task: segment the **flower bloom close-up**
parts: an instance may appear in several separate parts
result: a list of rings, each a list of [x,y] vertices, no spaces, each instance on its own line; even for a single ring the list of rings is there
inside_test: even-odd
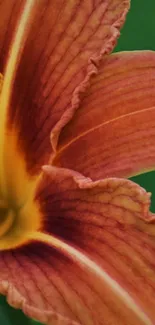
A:
[[[155,51],[139,51],[112,53],[130,7],[130,0],[1,0],[0,5],[0,294],[5,295],[10,305],[23,311],[25,315],[45,324],[54,325],[155,325],[155,215],[149,211],[151,194],[128,178],[154,168],[155,162]]]

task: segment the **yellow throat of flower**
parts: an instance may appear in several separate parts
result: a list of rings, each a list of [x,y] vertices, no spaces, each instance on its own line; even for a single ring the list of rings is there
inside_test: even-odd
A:
[[[35,191],[40,175],[32,177],[27,172],[24,154],[18,147],[18,130],[11,126],[11,130],[7,128],[7,120],[9,113],[10,100],[13,90],[13,86],[17,69],[20,63],[20,58],[22,54],[22,50],[28,34],[30,25],[29,23],[36,3],[32,0],[25,1],[26,2],[13,38],[4,72],[4,78],[0,73],[0,250],[12,249],[21,246],[29,241],[28,234],[39,229],[41,225],[41,214],[39,206],[35,199]]]
[[[16,206],[16,203],[11,202],[8,198],[4,200],[1,195],[0,204],[0,250],[14,249],[28,243],[30,240],[30,234],[37,231],[41,229],[42,224],[41,219],[42,221],[39,205],[31,194],[24,205],[20,207]]]

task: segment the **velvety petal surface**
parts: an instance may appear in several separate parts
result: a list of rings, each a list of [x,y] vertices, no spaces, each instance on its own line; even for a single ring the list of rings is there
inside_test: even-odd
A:
[[[112,178],[101,181],[93,182],[77,173],[68,170],[51,167],[44,167],[47,175],[43,178],[35,198],[35,202],[40,208],[43,222],[40,232],[44,232],[45,239],[41,240],[41,233],[36,238],[36,233],[32,234],[33,242],[26,246],[15,250],[0,252],[0,265],[1,273],[0,292],[7,295],[9,303],[18,308],[22,308],[27,315],[35,318],[47,324],[58,325],[88,325],[88,323],[92,325],[127,324],[131,325],[144,324],[153,324],[155,315],[155,284],[154,280],[155,276],[155,243],[154,239],[155,233],[155,217],[149,212],[150,196],[146,191],[134,183],[128,180]],[[58,238],[58,242],[52,238]],[[38,243],[39,237],[42,242]]]
[[[3,0],[1,1],[0,2],[0,72],[2,72],[6,63],[8,53],[10,46],[11,41],[21,14],[23,8],[24,2],[24,0],[18,0],[20,1],[12,0]]]
[[[18,35],[19,30],[24,23],[17,25],[17,31],[12,39],[13,50],[11,52],[6,49],[10,61],[19,47],[16,57],[12,64],[15,66],[10,85],[9,94],[10,99],[5,112],[7,122],[7,128],[6,132],[10,134],[11,139],[15,138],[16,143],[14,151],[19,151],[26,161],[26,167],[31,174],[35,174],[43,163],[47,163],[51,152],[51,146],[49,136],[52,128],[67,109],[67,116],[60,122],[64,125],[78,105],[80,93],[88,86],[91,75],[97,73],[97,67],[102,56],[112,50],[119,35],[119,30],[123,23],[129,6],[129,0],[94,0],[84,1],[78,0],[74,1],[70,0],[48,1],[49,0],[37,1],[28,0],[22,2],[24,8],[21,15],[21,22],[27,16],[25,25],[22,37]],[[2,1],[2,6],[1,15],[5,11],[10,18],[13,10],[15,17],[18,9],[15,1],[11,2],[12,8],[8,14],[7,10],[9,1]],[[5,66],[2,59],[1,66],[1,73],[5,75],[4,84],[8,84],[7,78],[10,74],[6,75]],[[10,30],[12,26],[8,17],[1,29]],[[80,83],[81,85],[73,97],[73,92]],[[11,140],[7,138],[7,142],[8,146],[12,147]],[[15,46],[17,40],[18,45]]]
[[[145,170],[154,168],[155,164],[155,145],[154,147],[155,136],[155,53],[150,51],[137,51],[133,52],[125,52],[113,54],[107,57],[103,62],[99,74],[92,79],[90,88],[85,95],[77,112],[69,124],[67,124],[61,134],[56,155],[53,161],[55,165],[74,169],[94,179],[99,179],[103,177],[109,177],[113,176],[120,177],[127,177]]]

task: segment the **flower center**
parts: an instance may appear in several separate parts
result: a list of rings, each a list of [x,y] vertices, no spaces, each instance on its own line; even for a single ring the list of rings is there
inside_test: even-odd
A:
[[[7,234],[10,229],[12,228],[14,220],[14,214],[13,210],[12,210],[7,207],[5,202],[3,201],[1,201],[0,204],[0,237],[2,237]]]
[[[0,200],[0,250],[4,250],[13,249],[22,246],[26,244],[30,241],[29,236],[31,233],[40,229],[41,229],[41,214],[39,209],[39,205],[31,198],[26,202],[24,206],[18,208],[14,206],[7,204],[5,200]]]

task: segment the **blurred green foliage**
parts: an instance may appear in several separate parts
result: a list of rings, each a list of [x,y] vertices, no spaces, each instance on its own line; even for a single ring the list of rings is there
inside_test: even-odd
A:
[[[155,50],[155,0],[131,0],[131,9],[128,15],[126,23],[124,27],[121,32],[121,36],[115,49],[115,51],[134,50],[139,50],[148,49]],[[20,311],[14,309],[8,305],[4,297],[0,297],[0,324],[5,325],[39,325],[40,323],[34,321],[29,319]],[[151,209],[155,211],[155,172],[151,172],[145,174],[134,177],[131,179],[133,180],[142,186],[148,191],[152,192],[152,204]]]

